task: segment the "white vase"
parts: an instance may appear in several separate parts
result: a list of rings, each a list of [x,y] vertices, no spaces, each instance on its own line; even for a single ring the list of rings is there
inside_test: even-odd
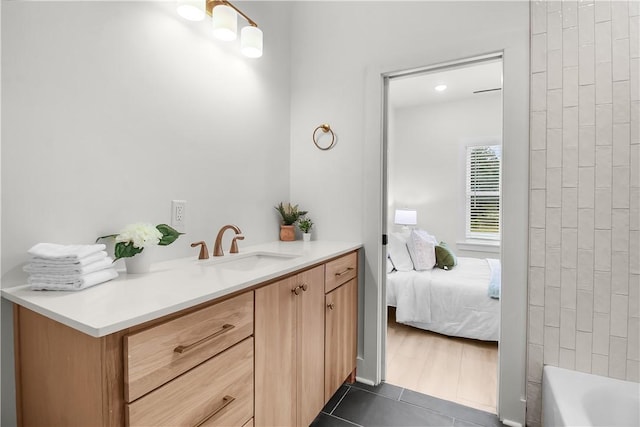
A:
[[[145,247],[143,251],[137,254],[132,257],[125,258],[125,262],[127,274],[140,274],[149,273],[151,265],[152,257],[150,247]]]
[[[303,241],[305,242],[309,242],[311,239],[311,233],[303,233]]]

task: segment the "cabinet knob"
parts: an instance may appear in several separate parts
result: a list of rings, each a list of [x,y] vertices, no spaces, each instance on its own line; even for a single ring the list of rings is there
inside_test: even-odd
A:
[[[301,291],[301,286],[298,286],[293,289],[290,291],[296,295],[299,295]]]
[[[308,287],[308,286],[306,283],[301,286],[301,287],[303,291],[307,291]]]
[[[327,307],[331,310],[333,310],[335,308],[335,304],[333,302],[328,304],[327,303]]]

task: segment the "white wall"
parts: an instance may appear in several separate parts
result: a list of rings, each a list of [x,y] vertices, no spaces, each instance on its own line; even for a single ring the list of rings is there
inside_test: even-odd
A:
[[[510,280],[511,287],[503,291],[503,303],[512,309],[503,313],[504,349],[502,356],[506,370],[501,373],[501,413],[508,419],[524,423],[524,394],[526,270],[528,79],[529,10],[527,2],[303,2],[295,3],[293,11],[292,67],[291,134],[291,198],[313,211],[318,224],[318,236],[327,239],[358,239],[364,241],[366,258],[362,270],[365,282],[360,294],[362,306],[360,325],[365,340],[360,346],[359,377],[375,381],[381,379],[377,364],[380,358],[381,344],[377,337],[382,328],[381,275],[382,248],[380,235],[383,221],[382,172],[382,74],[500,51],[505,52],[505,115],[504,150],[505,162],[514,165],[506,174],[509,181],[505,189],[504,229],[510,236],[503,249],[506,254],[503,276]],[[311,141],[311,131],[323,122],[329,123],[339,136],[337,147],[327,152],[318,151]]]
[[[528,402],[527,425],[541,425],[541,388],[543,364],[640,382],[640,16],[640,3],[636,1],[557,2],[533,1],[531,5],[532,24],[531,77],[531,151],[530,274],[527,391]]]
[[[26,250],[36,242],[92,243],[97,236],[113,233],[128,223],[142,221],[157,223],[170,221],[170,200],[187,199],[187,235],[157,253],[159,259],[198,255],[189,245],[192,241],[206,240],[212,250],[214,237],[221,225],[234,222],[245,232],[245,245],[278,239],[278,217],[272,206],[289,198],[289,3],[243,2],[242,9],[260,25],[265,35],[264,57],[254,61],[239,55],[237,43],[228,46],[212,40],[206,23],[190,24],[174,12],[175,2],[2,2],[2,258],[3,286],[25,280],[20,268],[26,260]],[[5,304],[2,315],[2,425],[14,425],[13,384],[10,311]]]
[[[448,244],[457,255],[486,258],[489,254],[466,251],[456,247],[456,242],[465,240],[465,189],[466,175],[465,150],[467,146],[482,143],[500,143],[502,130],[502,96],[500,92],[488,92],[467,99],[421,106],[397,108],[393,111],[394,123],[388,138],[389,167],[388,190],[388,230],[398,230],[393,221],[394,209],[405,207],[417,210],[418,228],[422,228]],[[389,90],[394,91],[392,83]]]

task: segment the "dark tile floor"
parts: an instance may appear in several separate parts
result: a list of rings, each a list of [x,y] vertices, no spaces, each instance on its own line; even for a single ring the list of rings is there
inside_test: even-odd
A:
[[[496,415],[475,409],[392,385],[384,383],[374,387],[359,383],[343,385],[330,400],[310,427],[325,427],[382,426],[386,427],[397,426],[416,427],[439,426],[472,427],[495,427],[503,426]]]

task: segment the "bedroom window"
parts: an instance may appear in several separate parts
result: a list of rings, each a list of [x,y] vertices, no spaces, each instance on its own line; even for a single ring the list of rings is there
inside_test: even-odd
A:
[[[501,165],[501,145],[484,145],[482,146],[468,146],[466,152],[466,239],[500,240],[500,199]]]

